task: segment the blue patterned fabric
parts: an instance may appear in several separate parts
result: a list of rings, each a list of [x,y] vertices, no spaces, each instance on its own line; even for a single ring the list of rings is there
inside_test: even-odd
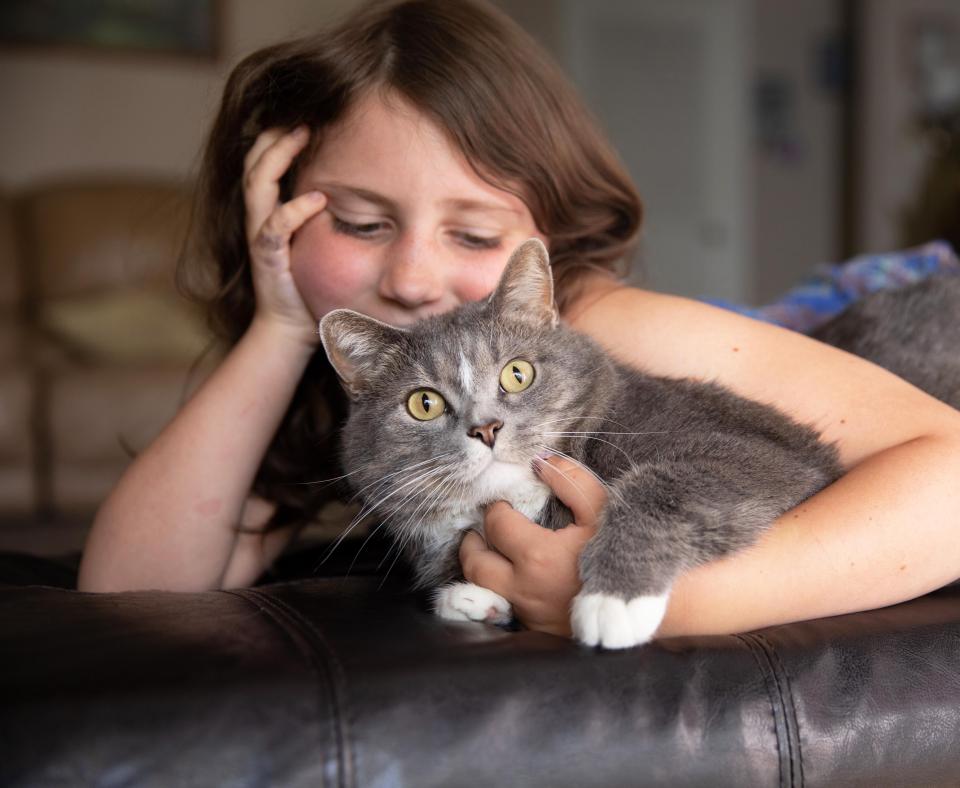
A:
[[[826,264],[816,267],[811,276],[773,303],[758,307],[744,306],[718,299],[703,299],[709,303],[767,322],[805,333],[812,331],[860,298],[875,291],[898,288],[936,274],[960,274],[960,261],[950,245],[942,241],[933,241],[917,248],[884,254],[862,255],[842,264]]]

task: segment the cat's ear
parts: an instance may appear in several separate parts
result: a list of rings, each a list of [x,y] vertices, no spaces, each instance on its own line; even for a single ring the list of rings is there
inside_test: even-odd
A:
[[[319,331],[322,343],[331,364],[334,368],[347,394],[354,399],[359,398],[370,385],[384,359],[399,340],[404,331],[349,309],[336,309],[325,315],[320,322]]]
[[[539,325],[555,327],[560,319],[554,299],[553,280],[547,248],[538,238],[531,238],[519,246],[512,254],[491,299],[499,312],[524,319],[531,319]]]

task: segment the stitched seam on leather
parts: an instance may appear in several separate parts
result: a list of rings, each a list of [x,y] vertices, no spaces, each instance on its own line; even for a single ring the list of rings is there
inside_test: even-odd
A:
[[[746,635],[756,642],[758,647],[762,652],[770,668],[775,683],[780,704],[784,718],[785,735],[790,772],[790,785],[797,785],[795,746],[794,741],[796,729],[795,724],[795,718],[791,719],[793,710],[789,695],[785,696],[783,687],[785,679],[774,660],[774,655],[772,647],[761,635]]]
[[[318,627],[294,608],[279,598],[265,597],[272,603],[286,611],[289,616],[299,623],[300,627],[309,631],[315,642],[326,654],[324,666],[329,668],[331,693],[337,727],[337,738],[340,755],[341,777],[340,783],[344,786],[354,786],[356,773],[355,750],[352,743],[346,698],[346,681],[343,669],[333,648]]]
[[[804,782],[803,762],[799,720],[796,711],[796,706],[788,673],[774,645],[762,635],[755,636],[764,644],[769,655],[775,664],[778,674],[783,676],[786,693],[784,701],[788,720],[792,720],[793,728],[792,743],[795,747],[796,753],[796,762],[798,773],[798,785],[802,787]]]
[[[778,757],[779,782],[780,788],[789,788],[786,780],[787,776],[784,769],[784,753],[781,744],[781,738],[777,716],[775,699],[771,690],[769,676],[772,672],[772,668],[769,664],[769,660],[760,645],[754,642],[749,635],[734,635],[735,638],[745,644],[748,650],[753,657],[760,672],[769,702],[773,721],[774,735]]]
[[[336,722],[336,701],[332,687],[332,682],[323,678],[324,671],[319,664],[317,657],[306,641],[304,635],[287,621],[288,617],[284,610],[278,609],[269,598],[253,589],[227,589],[223,592],[237,596],[267,615],[272,622],[293,644],[303,657],[313,673],[318,688],[325,686],[329,687],[330,705],[335,712],[330,722],[331,735],[337,751],[338,775],[343,771],[338,767],[342,760],[342,753],[339,733]],[[326,770],[322,769],[321,774],[323,786],[327,786]],[[322,720],[324,715],[322,707],[318,711],[318,720]]]

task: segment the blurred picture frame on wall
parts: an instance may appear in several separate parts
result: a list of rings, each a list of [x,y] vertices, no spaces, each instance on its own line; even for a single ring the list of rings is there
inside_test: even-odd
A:
[[[3,0],[0,4],[0,48],[40,48],[50,50],[69,50],[85,54],[162,55],[215,61],[219,53],[222,10],[222,0]]]

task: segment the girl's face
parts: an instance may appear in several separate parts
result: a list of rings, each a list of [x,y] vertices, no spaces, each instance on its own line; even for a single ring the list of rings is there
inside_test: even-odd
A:
[[[317,188],[328,197],[328,208],[307,222],[294,236],[291,249],[291,271],[305,303],[317,319],[334,308],[347,307],[394,325],[406,325],[426,316],[450,310],[463,302],[481,300],[493,291],[513,249],[534,235],[547,243],[522,200],[479,179],[460,152],[450,144],[441,129],[400,98],[392,96],[386,103],[374,91],[351,108],[344,120],[327,130],[316,157],[300,169],[295,187],[296,195]]]

